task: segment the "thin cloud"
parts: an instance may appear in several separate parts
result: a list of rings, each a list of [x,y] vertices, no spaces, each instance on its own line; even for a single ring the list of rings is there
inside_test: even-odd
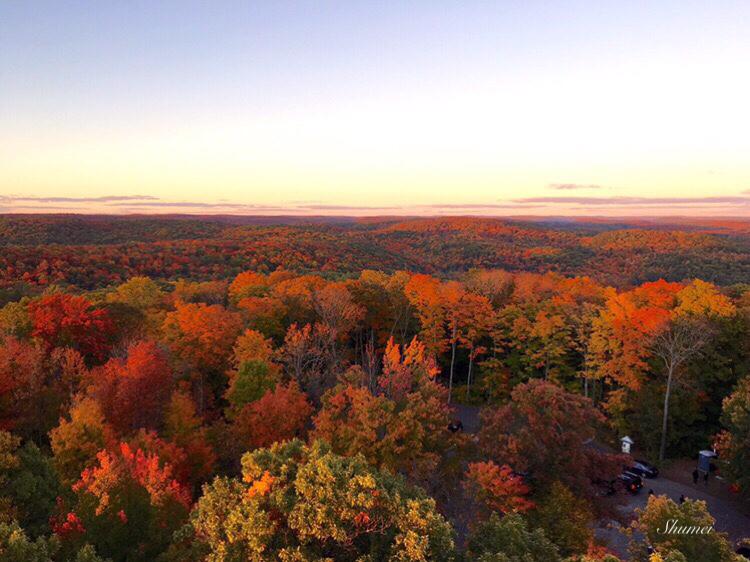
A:
[[[602,189],[604,186],[597,184],[590,184],[568,183],[552,183],[548,184],[549,189],[560,190],[568,190],[591,189]]]
[[[538,205],[512,202],[510,203],[484,204],[485,203],[471,204],[434,204],[418,205],[414,208],[431,209],[510,209],[534,207]]]
[[[369,211],[392,210],[400,210],[404,207],[396,206],[364,206],[346,205],[324,204],[310,204],[306,205],[298,205],[291,208],[296,209],[300,209],[320,211]]]
[[[94,197],[44,197],[20,196],[14,196],[0,196],[0,200],[4,203],[25,202],[50,203],[110,203],[124,201],[157,201],[160,199],[154,196],[142,195],[126,196],[118,195],[114,195]]]
[[[750,197],[740,196],[679,197],[626,197],[622,196],[608,197],[586,197],[561,196],[557,197],[533,197],[516,199],[512,200],[517,203],[548,205],[560,204],[598,206],[608,207],[656,205],[660,206],[683,205],[697,206],[710,205],[750,205]]]

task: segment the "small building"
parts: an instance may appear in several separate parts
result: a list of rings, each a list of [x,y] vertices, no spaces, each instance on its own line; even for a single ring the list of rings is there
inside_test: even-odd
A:
[[[703,450],[699,452],[698,463],[698,470],[704,473],[709,473],[711,465],[711,460],[717,457],[717,455],[714,451],[710,450]]]
[[[626,435],[620,439],[621,443],[621,449],[622,453],[629,454],[630,454],[632,446],[634,442],[630,437]]]

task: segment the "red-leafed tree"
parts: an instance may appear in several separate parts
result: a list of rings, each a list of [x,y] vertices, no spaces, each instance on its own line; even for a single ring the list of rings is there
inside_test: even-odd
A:
[[[479,516],[486,516],[493,512],[498,512],[504,514],[515,512],[522,513],[532,509],[535,504],[527,498],[531,490],[524,482],[522,477],[514,473],[508,465],[498,465],[492,461],[471,463],[466,474],[464,487],[468,495],[477,505],[480,511]]]
[[[165,352],[154,341],[143,341],[132,344],[129,348],[125,359],[113,358],[104,365],[94,369],[88,377],[88,391],[101,404],[107,418],[120,433],[126,433],[139,428],[156,428],[160,425],[165,407],[171,393],[174,378]]]
[[[114,326],[106,312],[100,309],[95,309],[90,301],[83,297],[64,294],[51,294],[29,302],[28,309],[32,327],[32,336],[40,340],[48,350],[58,347],[72,347],[85,356],[100,361],[106,357],[114,332]]]
[[[279,384],[272,390],[265,393],[260,399],[245,405],[234,422],[234,432],[243,450],[251,450],[262,447],[269,447],[273,442],[289,440],[302,435],[313,411],[306,395],[300,389],[296,382],[293,381],[285,385]]]
[[[596,496],[595,480],[614,480],[623,462],[620,455],[604,452],[596,446],[594,439],[603,428],[605,418],[589,399],[566,391],[556,384],[541,380],[532,380],[514,387],[509,404],[496,408],[485,408],[481,416],[480,447],[485,456],[499,464],[507,464],[520,471],[527,473],[534,488],[546,491],[555,480],[559,480],[579,496],[592,498]]]
[[[7,337],[0,342],[0,429],[33,429],[28,426],[36,419],[40,404],[36,403],[38,398],[44,387],[44,351],[37,345],[11,337]]]

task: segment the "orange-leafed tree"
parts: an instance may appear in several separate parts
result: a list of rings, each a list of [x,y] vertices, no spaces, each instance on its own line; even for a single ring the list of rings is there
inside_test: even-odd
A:
[[[323,405],[314,420],[314,437],[328,441],[337,453],[348,456],[362,454],[372,465],[408,475],[416,480],[428,480],[433,476],[445,451],[458,445],[458,439],[446,429],[451,420],[446,398],[446,389],[434,381],[435,367],[423,346],[415,340],[401,353],[400,348],[391,339],[383,359],[383,371],[377,380],[377,388],[370,390],[365,372],[355,367],[342,377],[342,381],[323,396]]]
[[[231,358],[232,348],[240,332],[242,324],[240,315],[217,304],[212,305],[188,303],[177,303],[174,311],[167,314],[162,327],[164,340],[173,352],[191,367],[200,370],[206,370],[214,372],[221,372],[227,367]]]
[[[265,295],[269,287],[269,280],[265,275],[252,271],[245,271],[236,276],[229,286],[228,293],[231,301],[237,303],[243,298],[252,297],[260,297]]]
[[[475,360],[486,352],[486,347],[480,344],[484,338],[488,336],[495,322],[495,313],[489,300],[484,296],[464,291],[458,311],[458,335],[459,343],[467,350],[469,362],[467,376],[467,396],[470,395]]]
[[[446,341],[444,337],[445,327],[445,309],[443,301],[443,294],[440,281],[431,276],[423,274],[416,274],[405,284],[404,291],[415,310],[420,324],[420,339],[424,344],[427,350],[431,355],[436,356],[444,351]]]
[[[276,341],[283,339],[284,333],[284,324],[287,313],[287,309],[281,299],[273,296],[248,296],[243,298],[237,303],[237,307],[243,314],[249,327],[262,333],[266,336],[272,338]]]
[[[202,418],[197,414],[197,407],[194,400],[186,390],[180,389],[174,391],[166,408],[163,435],[184,450],[187,456],[186,463],[189,476],[188,480],[194,487],[208,480],[213,473],[217,458],[216,454],[208,439],[208,433]]]
[[[27,305],[32,326],[32,336],[42,342],[48,350],[58,347],[71,347],[78,350],[83,356],[99,361],[106,357],[114,334],[114,326],[105,310],[94,308],[91,302],[84,297],[59,293],[44,296],[32,301]]]
[[[438,293],[444,312],[447,330],[445,335],[447,345],[450,349],[450,359],[448,389],[448,402],[451,402],[453,386],[456,352],[460,338],[459,332],[462,316],[460,312],[463,304],[465,290],[462,285],[455,281],[449,281],[439,287]]]
[[[593,320],[588,362],[592,369],[595,378],[606,378],[629,390],[636,391],[640,389],[646,377],[650,355],[650,346],[654,337],[664,329],[670,318],[670,310],[674,305],[677,293],[681,286],[674,284],[646,284],[632,291],[618,294],[612,289],[598,317]]]

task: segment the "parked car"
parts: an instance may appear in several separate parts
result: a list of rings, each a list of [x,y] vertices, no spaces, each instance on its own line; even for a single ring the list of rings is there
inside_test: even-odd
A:
[[[641,471],[646,478],[655,478],[659,476],[659,469],[652,464],[643,460],[636,459],[633,463],[633,468],[636,468]]]
[[[636,474],[642,477],[649,478],[657,478],[659,474],[659,471],[657,467],[645,461],[641,460],[635,460],[629,468],[625,469]]]
[[[628,471],[624,471],[623,473],[619,475],[617,479],[620,484],[628,493],[635,494],[639,493],[643,486],[643,482],[640,476],[632,472]]]
[[[612,496],[621,490],[631,494],[638,494],[644,485],[639,475],[630,472],[626,470],[613,480],[595,480],[594,483],[598,490],[598,495],[602,497]]]
[[[448,430],[454,433],[458,432],[462,432],[464,428],[461,420],[456,419],[451,422],[448,426]]]

